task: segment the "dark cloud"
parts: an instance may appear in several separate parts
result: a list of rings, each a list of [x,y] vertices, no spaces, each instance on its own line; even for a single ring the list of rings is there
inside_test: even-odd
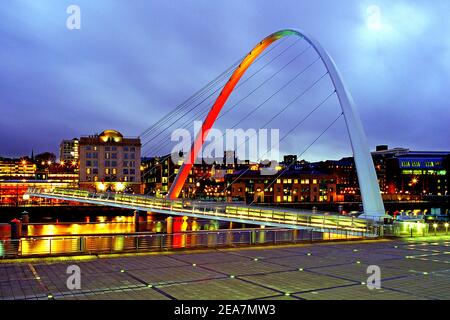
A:
[[[260,39],[276,30],[291,27],[301,28],[318,39],[334,58],[354,97],[372,147],[382,143],[419,149],[449,149],[448,138],[450,118],[447,90],[450,84],[450,23],[447,17],[450,5],[447,0],[421,1],[358,0],[286,1],[253,0],[249,1],[142,1],[89,1],[30,0],[2,2],[0,13],[0,69],[0,155],[26,155],[31,149],[56,151],[61,139],[94,133],[110,127],[115,128],[131,136],[137,135],[251,49]],[[348,141],[342,121],[308,153],[309,157],[339,157],[349,153]],[[282,146],[282,152],[299,153],[309,139],[313,139],[334,115],[330,110],[329,115],[315,119]],[[77,3],[82,9],[82,30],[70,31],[65,28],[66,8],[71,3]],[[278,105],[283,105],[295,94],[295,90],[280,97],[251,119],[256,123],[264,122]],[[367,7],[377,4],[381,14],[376,24],[368,25]],[[281,118],[277,125],[292,123],[303,114],[298,106],[291,115]],[[242,106],[241,115],[265,97],[263,90]],[[300,62],[277,80],[279,85],[302,67]],[[234,122],[232,117],[218,125],[226,128]],[[304,105],[314,105],[313,97],[305,97]],[[232,96],[230,103],[245,95],[243,91]],[[319,74],[319,70],[304,77],[311,80]],[[317,99],[326,92],[319,89],[314,94]]]

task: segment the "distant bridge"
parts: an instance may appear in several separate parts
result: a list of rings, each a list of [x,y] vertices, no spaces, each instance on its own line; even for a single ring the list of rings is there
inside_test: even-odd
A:
[[[320,213],[304,210],[297,210],[282,208],[271,208],[223,203],[213,203],[178,199],[174,200],[158,198],[150,196],[115,193],[97,193],[84,190],[58,189],[44,189],[30,188],[27,192],[29,196],[70,201],[137,210],[156,213],[214,220],[218,220],[280,228],[305,229],[320,232],[326,232],[360,236],[377,236],[376,227],[370,219],[362,219],[334,214]]]

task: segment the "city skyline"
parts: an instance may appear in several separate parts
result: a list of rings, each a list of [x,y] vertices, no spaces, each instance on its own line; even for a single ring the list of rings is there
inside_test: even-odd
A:
[[[224,69],[253,46],[256,39],[287,25],[301,26],[321,41],[335,59],[354,97],[372,149],[379,144],[425,150],[444,150],[450,148],[446,139],[448,116],[444,90],[448,85],[448,58],[450,46],[444,32],[449,26],[445,19],[430,19],[442,15],[450,4],[437,0],[433,4],[383,1],[349,1],[343,5],[321,0],[319,4],[287,2],[276,9],[283,13],[283,24],[272,12],[273,6],[266,2],[236,4],[197,2],[193,5],[138,2],[138,8],[124,8],[121,3],[95,2],[78,1],[82,12],[82,29],[69,31],[65,27],[67,3],[35,3],[31,2],[12,3],[0,13],[6,27],[0,31],[7,45],[1,49],[3,73],[1,77],[0,106],[3,115],[0,119],[0,134],[6,138],[0,147],[0,155],[15,156],[46,151],[56,152],[59,141],[114,128],[132,137],[138,135]],[[318,158],[336,154],[336,159],[349,154],[349,148],[325,140],[317,154]],[[378,16],[366,11],[374,4],[380,11]],[[330,20],[328,12],[348,12]],[[421,38],[424,44],[419,46],[412,36]],[[296,150],[292,148],[281,152],[296,154]],[[204,20],[198,21],[203,12],[208,12]],[[261,12],[260,16],[254,16],[255,8]],[[109,36],[112,31],[118,35],[113,39]],[[228,25],[233,18],[234,26]],[[320,10],[325,7],[335,10]],[[222,19],[213,19],[218,14]]]

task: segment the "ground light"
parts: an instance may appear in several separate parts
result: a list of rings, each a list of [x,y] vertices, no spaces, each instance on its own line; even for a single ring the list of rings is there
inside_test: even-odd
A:
[[[433,224],[434,232],[435,237],[437,234],[437,225],[438,227],[437,223],[435,223]]]

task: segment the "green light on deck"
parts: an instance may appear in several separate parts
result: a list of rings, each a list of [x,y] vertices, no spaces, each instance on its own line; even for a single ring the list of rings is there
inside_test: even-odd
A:
[[[311,256],[312,254],[311,253],[307,253],[307,256]]]
[[[358,252],[358,249],[353,249],[353,252]]]
[[[423,275],[428,275],[430,273],[427,272],[423,272]]]
[[[305,269],[302,268],[298,268],[298,271],[303,271]]]
[[[149,284],[146,286],[149,288],[153,288],[153,285]]]
[[[287,292],[286,291],[285,296],[290,296],[290,294],[291,293]]]
[[[52,294],[48,294],[47,298],[48,296],[48,299],[53,299],[53,295]]]
[[[254,258],[254,261],[258,261],[259,259],[258,258]]]
[[[192,266],[195,267],[198,265],[195,263],[193,263]]]
[[[120,270],[121,273],[125,273],[125,270],[123,269]]]
[[[230,275],[230,278],[234,279],[236,277],[234,275]]]
[[[360,261],[356,261],[356,264],[361,264],[361,262]]]

